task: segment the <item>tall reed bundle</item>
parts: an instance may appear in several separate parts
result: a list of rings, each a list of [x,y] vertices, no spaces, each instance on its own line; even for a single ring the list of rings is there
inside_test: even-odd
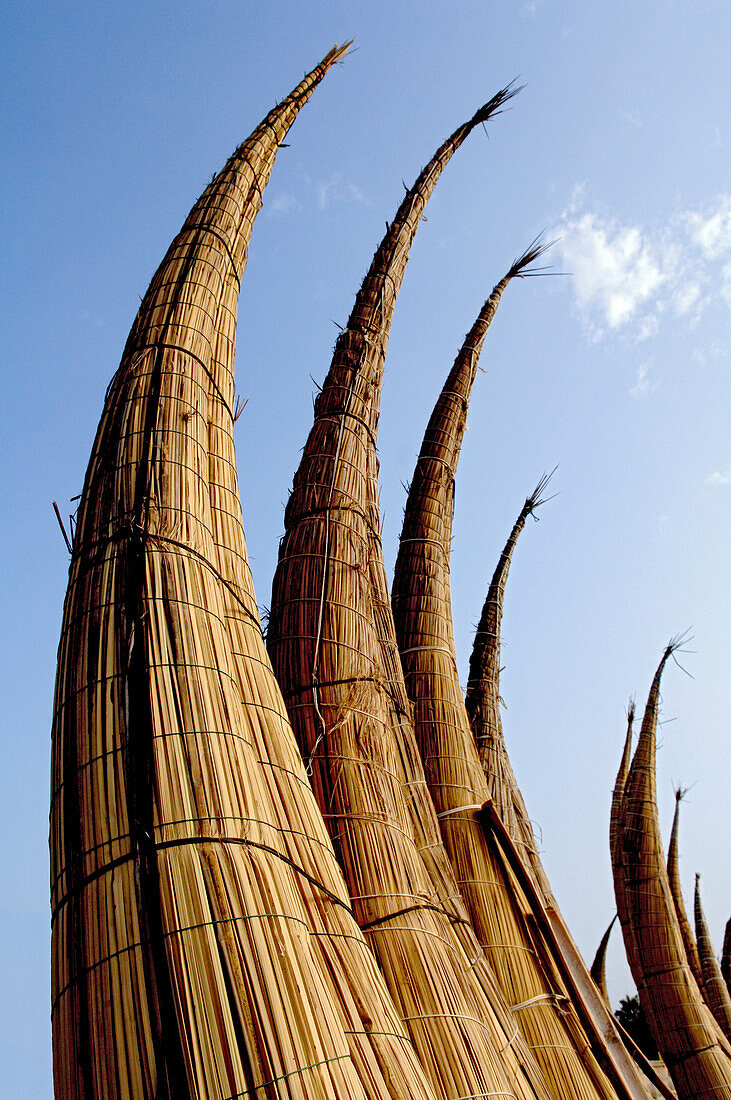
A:
[[[632,758],[632,744],[636,711],[636,703],[634,698],[630,698],[627,710],[627,725],[624,745],[619,767],[612,793],[611,801],[609,831],[609,842],[611,862],[613,870],[618,869],[621,852],[620,818],[625,788]],[[622,911],[618,910],[618,916],[622,925],[627,925],[626,917],[622,916]]]
[[[544,476],[526,500],[506,542],[491,581],[474,641],[465,703],[496,813],[512,844],[517,847],[525,869],[530,875],[537,894],[535,905],[542,907],[551,942],[568,985],[573,989],[574,1002],[593,1041],[595,1051],[617,1086],[633,1095],[645,1095],[645,1082],[638,1079],[631,1062],[636,1062],[657,1088],[656,1074],[628,1035],[618,1027],[607,1002],[599,995],[557,906],[540,859],[528,813],[511,766],[503,734],[500,706],[500,649],[503,606],[506,582],[517,540],[529,516],[548,499],[544,495],[550,475]]]
[[[533,873],[542,892],[550,897],[550,887],[541,864],[531,822],[520,790],[514,775],[505,743],[501,717],[500,674],[501,630],[505,587],[515,547],[528,519],[545,501],[544,494],[551,475],[545,475],[539,482],[531,495],[526,499],[510,533],[491,580],[473,643],[465,702],[470,724],[487,781],[490,797],[515,844],[522,850],[526,864]]]
[[[720,966],[714,950],[710,932],[702,905],[700,891],[700,875],[696,874],[695,882],[694,913],[697,947],[704,981],[703,994],[706,1002],[727,1039],[731,1039],[731,997],[722,974]]]
[[[675,791],[676,802],[667,856],[667,873],[676,913],[685,949],[687,959],[699,988],[704,993],[703,987],[704,983],[697,944],[690,925],[683,899],[679,870],[679,847],[678,843],[680,804],[688,790],[678,786]]]
[[[212,532],[216,565],[225,583],[222,589],[223,615],[231,646],[232,670],[243,700],[260,710],[263,720],[251,724],[252,742],[263,779],[278,813],[276,824],[281,845],[294,865],[309,870],[339,903],[322,902],[310,908],[310,925],[338,993],[336,1001],[341,1007],[346,1038],[367,1089],[377,1095],[430,1094],[430,1088],[374,958],[353,916],[344,880],[300,754],[262,636],[246,547],[237,478],[233,431],[235,296],[239,288],[233,273],[229,269],[228,298],[222,301],[215,318],[216,338],[209,382],[208,450]],[[261,190],[252,187],[247,200],[261,202]],[[311,898],[311,888],[306,876],[299,881],[306,896]],[[272,148],[276,150],[277,133],[270,129]]]
[[[612,929],[617,918],[616,913],[603,935],[598,946],[594,959],[590,968],[590,974],[606,1004],[610,1005],[609,995],[606,980],[606,961],[607,949]]]
[[[221,312],[237,303],[225,288],[243,272],[250,228],[279,143],[310,93],[345,50],[335,48],[239,149],[193,208],[145,296],[108,394],[82,494],[60,648],[53,740],[52,850],[54,1079],[57,1097],[224,1098],[264,1095],[321,1097],[423,1095],[423,1078],[412,1056],[408,1081],[393,1089],[372,1082],[375,1057],[354,1057],[343,1019],[356,994],[330,970],[317,937],[323,907],[347,908],[347,895],[330,891],[332,852],[318,865],[295,864],[280,841],[282,808],[274,804],[256,759],[253,729],[268,722],[266,676],[262,685],[252,663],[249,698],[236,685],[222,597],[226,583],[216,566],[208,460],[210,393]],[[254,599],[245,611],[258,630]]]
[[[406,196],[371,264],[346,328],[338,338],[331,367],[315,403],[315,418],[285,513],[285,532],[274,582],[267,642],[303,754],[312,771],[313,785],[346,876],[356,916],[368,938],[437,1095],[447,1098],[501,1094],[518,1097],[547,1096],[536,1067],[522,1046],[491,977],[475,973],[482,960],[475,943],[471,955],[464,949],[462,923],[457,927],[428,874],[415,830],[414,804],[425,795],[424,777],[411,781],[420,772],[407,705],[396,713],[390,681],[394,672],[385,665],[380,642],[381,616],[389,608],[373,585],[373,570],[383,574],[377,501],[375,442],[384,357],[394,305],[416,228],[443,167],[474,127],[494,114],[513,92],[506,88],[442,145]],[[463,909],[458,919],[471,931]]]
[[[573,1010],[572,996],[552,962],[548,969],[557,971],[548,977],[543,957],[558,949],[552,932],[549,945],[537,946],[531,904],[513,882],[501,853],[475,811],[490,800],[490,790],[474,744],[458,678],[454,650],[448,565],[451,536],[454,475],[465,425],[467,407],[483,340],[506,285],[542,254],[543,246],[534,244],[494,288],[458,355],[430,419],[409,493],[392,594],[396,631],[408,692],[413,702],[417,738],[448,851],[481,944],[486,947],[501,988],[514,1008],[523,1033],[556,1096],[616,1095],[593,1056],[581,1021]],[[627,1072],[638,1095],[644,1094],[631,1061],[627,1060]],[[604,1037],[591,1036],[599,1053],[604,1057]],[[583,978],[588,988],[592,985],[584,966]]]
[[[731,1049],[703,1000],[688,963],[669,885],[657,814],[655,773],[656,735],[661,677],[666,664],[681,642],[677,638],[667,646],[652,683],[637,746],[627,776],[617,817],[614,877],[615,891],[628,960],[648,1023],[681,1100],[709,1097],[731,1097]]]
[[[731,920],[730,918],[725,927],[721,960],[721,971],[723,975],[730,994],[731,992]]]

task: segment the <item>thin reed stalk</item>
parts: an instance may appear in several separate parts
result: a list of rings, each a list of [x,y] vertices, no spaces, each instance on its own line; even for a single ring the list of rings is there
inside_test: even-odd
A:
[[[679,874],[679,826],[680,804],[688,790],[678,786],[675,791],[676,802],[667,856],[667,866],[668,878],[677,917],[688,961],[699,988],[704,995],[704,980],[697,946],[685,908]]]
[[[694,914],[697,946],[704,983],[703,994],[706,1002],[727,1039],[731,1039],[731,997],[722,974],[720,966],[714,950],[710,932],[702,905],[700,890],[700,874],[695,876]]]
[[[723,975],[730,994],[731,994],[731,917],[725,927],[721,960],[721,971]]]
[[[614,878],[615,889],[627,955],[640,1000],[657,1045],[681,1100],[695,1100],[705,1097],[731,1097],[731,1050],[704,1001],[688,964],[668,880],[657,813],[655,768],[657,724],[662,671],[683,640],[675,638],[666,648],[651,687],[637,747],[630,766],[617,819]]]
[[[496,112],[513,93],[506,88],[442,145],[405,197],[366,275],[347,326],[337,340],[332,364],[315,404],[315,418],[285,513],[285,532],[274,582],[267,642],[297,736],[347,881],[356,916],[371,945],[427,1074],[440,1097],[451,1098],[506,1092],[517,1097],[548,1096],[536,1067],[523,1046],[491,975],[477,977],[482,961],[477,944],[467,951],[470,931],[466,913],[455,922],[428,873],[415,812],[426,792],[415,749],[408,705],[394,713],[393,672],[384,662],[380,638],[384,603],[373,583],[374,570],[382,570],[379,518],[372,498],[379,399],[390,322],[416,228],[443,167],[473,128]]]
[[[595,956],[590,968],[590,973],[605,1003],[610,1007],[610,1002],[606,979],[606,961],[607,949],[612,929],[617,918],[616,913],[603,935],[598,946]]]
[[[527,498],[512,528],[491,580],[475,636],[470,662],[465,702],[471,727],[488,785],[490,796],[514,842],[523,850],[526,863],[533,872],[542,891],[550,897],[550,887],[541,864],[531,822],[511,765],[504,738],[501,714],[500,677],[501,629],[506,582],[517,541],[528,519],[545,501],[545,491],[550,480],[551,474],[542,477],[531,495]]]
[[[350,913],[344,885],[333,891],[332,852],[317,862],[294,862],[281,841],[283,808],[275,802],[257,761],[254,729],[269,722],[268,681],[250,661],[250,693],[244,696],[236,680],[225,616],[227,583],[217,567],[209,476],[209,401],[222,311],[233,317],[249,234],[279,143],[310,93],[345,50],[335,48],[241,147],[198,201],[165,257],[141,305],[116,376],[110,384],[81,499],[60,645],[54,726],[51,817],[54,1078],[57,1097],[178,1098],[201,1096],[217,1100],[277,1093],[317,1097],[423,1095],[424,1078],[413,1058],[406,1082],[398,1068],[391,1083],[366,1039],[359,1055],[346,1031],[350,1017],[363,1024],[356,992],[330,965],[320,945],[321,910],[336,907]],[[408,1052],[408,1041],[381,985],[399,1045]],[[253,598],[242,606],[254,633],[260,630]],[[275,734],[287,735],[282,719],[274,719]],[[219,385],[214,401],[229,405]]]

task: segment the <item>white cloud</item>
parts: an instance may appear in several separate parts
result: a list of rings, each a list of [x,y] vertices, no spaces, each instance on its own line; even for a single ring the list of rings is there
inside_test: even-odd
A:
[[[623,111],[622,115],[629,124],[636,128],[641,128],[643,125],[643,121],[637,110],[631,110],[629,111]]]
[[[650,362],[644,362],[639,366],[635,383],[628,392],[634,397],[641,397],[652,391],[655,388],[649,377]]]
[[[683,216],[692,239],[707,260],[719,259],[731,251],[731,195],[725,194],[719,196],[711,207],[705,211],[692,211]]]
[[[658,332],[661,316],[665,321],[682,317],[693,328],[710,302],[720,297],[731,307],[731,194],[722,194],[705,208],[677,213],[664,229],[621,223],[615,219],[586,209],[586,184],[576,186],[556,230],[564,267],[571,272],[576,303],[585,324],[588,339],[594,344],[609,334],[625,332],[638,341],[652,339]]]
[[[337,173],[328,180],[318,185],[317,190],[317,200],[319,209],[324,210],[332,204],[345,202],[352,203],[366,203],[367,199],[363,192],[353,183]]]
[[[724,471],[717,470],[706,478],[706,484],[717,486],[731,484],[731,467]]]
[[[617,329],[631,320],[642,305],[655,296],[658,290],[671,276],[672,258],[653,247],[639,226],[622,227],[610,222],[603,222],[598,215],[586,213],[565,223],[559,230],[564,261],[572,271],[577,302],[581,310],[601,317],[609,329]]]

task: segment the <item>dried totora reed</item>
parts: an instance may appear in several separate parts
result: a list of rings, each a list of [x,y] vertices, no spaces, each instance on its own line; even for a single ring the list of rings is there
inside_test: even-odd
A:
[[[365,977],[366,995],[360,1000],[359,977],[331,966],[332,948],[322,947],[322,928],[340,926],[359,940],[328,844],[317,860],[315,843],[297,862],[282,839],[287,817],[257,759],[259,739],[289,735],[263,659],[261,640],[251,643],[248,694],[238,678],[225,619],[230,588],[218,565],[213,512],[221,504],[210,484],[209,435],[232,408],[220,367],[223,334],[232,341],[237,292],[251,228],[278,146],[303,103],[344,49],[334,49],[239,149],[196,204],[153,279],[108,392],[82,495],[61,639],[53,737],[52,848],[54,1078],[58,1097],[177,1098],[200,1096],[217,1100],[266,1095],[388,1097],[430,1094],[399,1020],[375,971]],[[363,1010],[380,996],[393,1040],[362,1035],[371,1025]],[[260,631],[253,593],[233,592],[254,639]]]
[[[687,959],[697,983],[702,993],[704,983],[696,941],[690,925],[684,903],[680,881],[678,844],[680,804],[688,790],[678,786],[675,791],[676,802],[667,857],[667,870],[669,883],[685,949]]]
[[[338,338],[330,370],[315,403],[315,418],[286,510],[285,529],[274,585],[267,641],[302,751],[311,768],[314,787],[345,873],[355,912],[381,966],[389,988],[438,1095],[451,1098],[506,1092],[513,1096],[548,1095],[480,955],[457,896],[457,918],[436,888],[424,860],[440,858],[425,847],[416,806],[428,816],[425,788],[406,708],[395,709],[392,670],[385,664],[381,646],[382,614],[390,609],[373,583],[373,570],[383,573],[375,481],[375,440],[383,365],[390,323],[413,237],[441,170],[474,126],[494,114],[512,93],[506,89],[456,132],[439,150],[407,194],[378,251],[358,295],[346,329]]]
[[[603,935],[598,946],[594,959],[590,968],[590,974],[603,998],[607,1005],[610,1005],[609,995],[606,980],[606,957],[608,944],[612,929],[617,917],[616,913]]]
[[[615,1090],[596,1061],[582,1023],[572,1004],[576,989],[567,990],[550,953],[558,949],[553,931],[548,946],[533,924],[532,906],[505,866],[503,854],[479,819],[478,811],[490,798],[487,781],[473,742],[455,663],[448,570],[454,475],[465,426],[467,408],[482,343],[506,285],[544,251],[534,244],[495,287],[465,341],[439,397],[427,429],[409,493],[392,594],[396,632],[409,696],[413,701],[417,739],[448,852],[479,939],[487,951],[499,983],[555,1097],[615,1096]],[[629,1059],[627,1073],[637,1096],[645,1094]],[[606,1044],[602,1035],[594,1045],[603,1057]],[[585,985],[593,985],[584,967]]]
[[[721,971],[723,975],[731,995],[731,917],[725,927],[721,960]]]
[[[696,874],[695,882],[694,913],[697,947],[704,981],[703,992],[705,1000],[727,1039],[731,1039],[731,998],[723,977],[718,960],[715,954],[708,926],[702,906],[700,891],[700,875]]]
[[[668,880],[657,814],[655,774],[656,732],[662,671],[681,642],[677,638],[667,646],[654,678],[647,702],[638,744],[630,765],[616,819],[616,839],[614,851],[615,890],[628,960],[646,1016],[661,1055],[673,1079],[680,1100],[698,1100],[705,1097],[731,1098],[731,1049],[704,1002],[688,964]]]
[[[527,498],[514,524],[491,580],[473,643],[465,701],[470,724],[487,781],[490,796],[515,844],[523,851],[525,861],[543,892],[550,893],[550,888],[540,861],[531,822],[511,766],[503,734],[501,715],[500,676],[501,627],[505,587],[516,544],[528,518],[545,502],[544,493],[551,475],[547,475],[540,480],[532,494]]]

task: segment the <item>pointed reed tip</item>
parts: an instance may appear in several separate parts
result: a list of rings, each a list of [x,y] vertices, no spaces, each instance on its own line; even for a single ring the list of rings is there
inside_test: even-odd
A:
[[[633,724],[635,718],[636,710],[636,699],[633,694],[628,701],[627,712],[627,719],[630,726]]]
[[[544,493],[552,478],[558,468],[558,463],[550,472],[544,473],[530,496],[526,498],[523,510],[525,519],[529,515],[533,515],[536,510],[543,505],[556,497],[558,493],[551,494],[550,496],[545,496]]]
[[[502,112],[506,103],[516,96],[526,85],[517,85],[517,77],[505,87],[500,90],[475,113],[468,125],[472,127],[484,122]]]
[[[335,44],[331,50],[327,53],[320,63],[320,67],[329,68],[336,63],[342,60],[348,52],[353,44],[352,39],[341,45]]]
[[[517,277],[521,278],[539,275],[544,275],[549,272],[549,268],[543,267],[529,271],[526,269],[542,256],[557,242],[558,238],[554,238],[548,241],[544,239],[545,230],[542,230],[533,240],[525,251],[513,263],[505,277],[508,280]]]
[[[667,645],[660,663],[656,676],[661,675],[663,669],[669,658],[672,658],[677,667],[689,677],[693,678],[691,673],[677,660],[676,654],[680,652],[686,653],[691,652],[685,648],[693,639],[693,635],[691,634],[692,626],[684,631],[672,637]]]

